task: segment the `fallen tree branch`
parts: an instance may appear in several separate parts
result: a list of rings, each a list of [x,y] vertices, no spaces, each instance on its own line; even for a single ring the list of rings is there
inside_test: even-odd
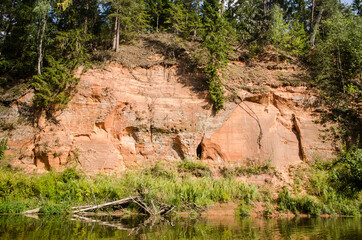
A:
[[[41,208],[38,208],[34,209],[22,212],[22,214],[31,214],[38,213],[40,209]]]
[[[149,215],[155,215],[152,211],[152,210],[148,208],[146,204],[144,203],[139,199],[133,199],[133,203],[134,202],[147,212]]]
[[[94,206],[92,205],[88,205],[84,206],[79,206],[71,207],[71,210],[83,209],[88,208]]]
[[[106,203],[93,206],[75,211],[72,213],[78,213],[87,211],[92,210],[98,209],[109,206],[119,205],[124,204],[129,202],[134,201],[134,199],[138,198],[140,196],[132,196],[127,198],[115,201]]]

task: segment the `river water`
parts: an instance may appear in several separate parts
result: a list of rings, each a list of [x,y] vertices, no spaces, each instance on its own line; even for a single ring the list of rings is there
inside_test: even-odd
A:
[[[120,239],[203,239],[207,240],[212,239],[341,239],[345,240],[362,239],[362,218],[244,218],[228,216],[218,216],[205,218],[199,217],[190,218],[186,217],[179,218],[174,217],[170,219],[160,218],[131,217],[123,218],[113,216],[83,217],[63,217],[55,216],[51,217],[39,216],[0,216],[0,239]]]

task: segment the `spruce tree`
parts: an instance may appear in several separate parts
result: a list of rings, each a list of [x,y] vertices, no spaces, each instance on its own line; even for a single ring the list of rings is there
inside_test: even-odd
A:
[[[285,23],[283,19],[283,13],[278,4],[275,4],[272,10],[271,17],[270,35],[270,39],[272,43],[275,47],[277,51],[277,64],[279,64],[279,52],[281,48],[282,47],[288,42],[289,38],[288,32],[289,24]]]
[[[228,55],[231,50],[231,44],[233,41],[233,36],[230,24],[224,18],[220,11],[221,7],[218,0],[205,0],[202,9],[203,16],[202,14],[203,29],[202,34],[204,47],[207,49],[208,55],[208,64],[205,70],[208,75],[208,80],[209,92],[214,105],[214,109],[217,111],[221,109],[225,101],[224,93],[222,89],[222,83],[219,77],[219,72],[227,63],[228,59]]]
[[[59,61],[54,60],[51,56],[47,60],[50,66],[45,68],[43,74],[34,76],[34,79],[32,84],[35,90],[35,96],[33,101],[37,109],[45,110],[47,113],[51,113],[58,109],[65,108],[67,104],[71,99],[72,90],[73,91],[77,85],[79,80],[78,78],[73,77],[73,72],[69,70],[69,66],[67,66],[59,60]]]

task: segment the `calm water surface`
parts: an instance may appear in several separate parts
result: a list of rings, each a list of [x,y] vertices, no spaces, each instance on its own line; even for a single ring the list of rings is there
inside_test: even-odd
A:
[[[321,218],[295,218],[291,219],[283,218],[240,218],[219,216],[211,218],[173,218],[169,219],[149,218],[122,218],[106,216],[100,217],[73,218],[69,217],[40,217],[37,219],[24,216],[0,216],[0,239],[143,239],[246,239],[343,239],[345,240],[362,239],[362,218],[333,218],[329,219]]]

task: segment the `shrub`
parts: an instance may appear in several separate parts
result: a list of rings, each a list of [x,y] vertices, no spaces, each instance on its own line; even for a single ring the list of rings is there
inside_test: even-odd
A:
[[[280,192],[277,199],[277,203],[279,204],[279,209],[283,211],[288,210],[293,211],[291,212],[296,212],[296,202],[294,198],[291,195],[288,189],[284,187],[282,192]]]
[[[23,202],[15,201],[3,201],[5,202],[0,202],[0,213],[20,213],[26,210],[27,208],[27,204]]]
[[[362,189],[362,149],[358,149],[356,145],[347,150],[343,151],[339,156],[333,163],[331,171],[331,180],[332,184],[338,191],[347,195],[351,197],[356,196]]]
[[[247,204],[245,204],[244,202],[242,203],[237,207],[235,211],[236,215],[244,217],[246,216],[250,216],[251,214],[251,206]]]
[[[7,141],[8,141],[7,137],[3,137],[0,141],[0,160],[3,160],[5,151],[7,148]]]
[[[180,164],[178,165],[179,171],[189,173],[197,177],[200,177],[211,176],[211,171],[209,167],[208,167],[204,164],[200,162],[196,161],[185,160]]]

